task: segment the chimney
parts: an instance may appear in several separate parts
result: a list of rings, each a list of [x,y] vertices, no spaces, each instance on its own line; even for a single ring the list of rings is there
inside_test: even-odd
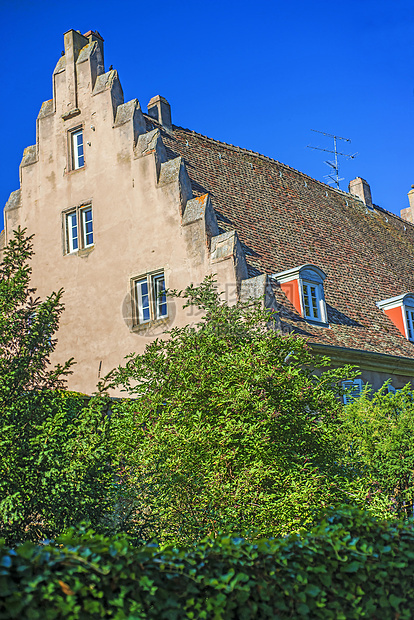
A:
[[[96,41],[100,49],[100,50],[102,57],[102,62],[104,59],[104,45],[103,47],[104,40],[103,38],[98,31],[94,31],[90,30],[83,35],[83,36],[87,38],[88,38],[89,43]]]
[[[148,104],[148,115],[155,119],[164,127],[170,130],[172,129],[171,116],[171,110],[170,105],[164,97],[158,95],[153,97]]]
[[[400,213],[401,218],[411,223],[414,223],[414,184],[410,187],[412,188],[408,193],[409,205],[411,205],[407,208],[401,210]]]
[[[366,206],[371,208],[373,207],[372,202],[370,187],[366,181],[360,177],[357,177],[349,182],[349,192],[353,195],[357,196],[363,201]]]

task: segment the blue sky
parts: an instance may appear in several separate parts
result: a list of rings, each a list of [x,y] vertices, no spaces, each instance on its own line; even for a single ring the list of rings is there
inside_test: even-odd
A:
[[[414,3],[410,0],[383,1],[351,0],[339,3],[298,0],[290,3],[279,1],[175,2],[160,0],[150,3],[126,0],[117,3],[72,0],[70,4],[47,1],[0,0],[2,79],[0,110],[2,141],[0,175],[0,202],[3,207],[11,191],[19,187],[18,169],[24,147],[34,143],[36,118],[42,102],[52,97],[52,72],[63,48],[63,33],[71,28],[82,31],[98,30],[105,40],[105,64],[118,70],[126,101],[136,97],[144,110],[151,97],[159,93],[171,102],[173,122],[216,139],[263,153],[323,181],[329,171],[324,162],[330,155],[306,148],[308,144],[331,149],[331,140],[310,130],[315,129],[350,138],[352,142],[338,145],[347,153],[359,153],[354,160],[341,160],[341,188],[346,190],[350,179],[360,175],[370,183],[374,203],[396,213],[408,205],[407,193],[414,181]]]

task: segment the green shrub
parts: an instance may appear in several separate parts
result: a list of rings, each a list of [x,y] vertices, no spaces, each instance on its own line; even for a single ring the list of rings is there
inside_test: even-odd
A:
[[[51,294],[43,301],[35,297],[35,290],[30,286],[32,247],[32,238],[19,228],[5,249],[0,267],[0,537],[4,537],[10,544],[27,540],[35,541],[56,535],[71,525],[87,520],[106,531],[102,523],[107,515],[112,513],[111,497],[114,493],[114,474],[110,471],[106,439],[109,424],[99,400],[86,408],[84,395],[62,391],[66,375],[70,373],[73,360],[51,368],[50,358],[57,344],[55,336],[63,309],[62,297],[63,290]]]
[[[326,370],[330,360],[314,356],[304,340],[268,328],[273,315],[261,308],[259,303],[228,305],[222,302],[212,280],[207,278],[199,287],[189,287],[180,295],[200,318],[199,324],[172,329],[167,340],[157,340],[149,344],[143,354],[129,356],[125,366],[114,370],[100,387],[122,387],[135,399],[113,404],[111,452],[118,467],[121,496],[117,513],[123,530],[144,540],[153,538],[182,545],[189,544],[220,531],[237,532],[247,537],[253,528],[263,537],[287,534],[310,522],[320,508],[346,503],[348,496],[348,470],[337,465],[345,458],[339,439],[339,413],[342,408],[336,397],[340,381],[352,373],[350,367]]]
[[[340,412],[341,421],[341,436],[347,452],[347,464],[352,468],[356,475],[354,488],[352,492],[355,500],[362,504],[372,512],[385,518],[411,518],[414,512],[414,402],[412,389],[409,384],[395,394],[387,393],[387,383],[375,394],[367,388],[361,397],[355,400]]]
[[[231,619],[286,618],[351,620],[361,618],[410,619],[414,612],[414,580],[412,570],[414,555],[414,529],[412,523],[377,521],[367,513],[344,510],[330,515],[310,532],[254,542],[223,536],[205,540],[190,548],[160,547],[152,543],[135,549],[122,537],[105,538],[85,529],[79,532],[72,531],[52,544],[40,546],[27,542],[12,549],[4,547],[0,554],[0,619],[20,618],[31,619],[91,619],[105,617],[120,620],[146,618],[179,620],[183,618],[225,620]]]
[[[92,522],[94,527],[106,532],[104,520],[112,511],[112,496],[114,492],[114,475],[109,466],[106,445],[108,423],[100,409],[85,406],[85,397],[78,393],[44,389],[37,392],[33,391],[21,396],[16,403],[12,403],[0,414],[0,534],[10,545],[27,540],[35,541],[54,537],[70,526],[85,520]]]

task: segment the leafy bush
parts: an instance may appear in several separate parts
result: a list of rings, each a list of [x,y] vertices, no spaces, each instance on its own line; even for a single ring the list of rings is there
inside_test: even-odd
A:
[[[280,619],[288,618],[349,620],[364,618],[412,619],[414,607],[414,581],[412,573],[414,554],[414,531],[412,523],[382,522],[363,512],[345,510],[329,515],[312,531],[276,540],[260,540],[254,543],[221,535],[188,548],[162,547],[152,544],[136,548],[120,537],[105,538],[86,530],[79,532],[71,531],[53,544],[38,546],[27,542],[13,549],[2,547],[0,555],[0,619],[91,619],[105,617],[120,620],[145,618],[179,620],[183,619],[246,620],[263,618]]]
[[[252,529],[264,537],[283,534],[310,522],[320,507],[345,502],[347,497],[347,473],[338,464],[343,457],[338,437],[338,412],[341,406],[336,397],[340,380],[350,374],[350,368],[327,370],[320,377],[316,369],[329,365],[328,359],[315,357],[304,341],[268,328],[273,317],[258,304],[229,306],[221,302],[211,280],[206,280],[199,288],[188,287],[181,295],[187,304],[198,308],[203,317],[198,325],[172,329],[168,338],[150,343],[143,354],[130,356],[125,366],[115,370],[100,388],[122,387],[135,399],[113,405],[112,452],[117,460],[120,497],[118,515],[123,529],[142,540],[156,538],[186,544],[220,530],[241,533],[247,537]]]
[[[55,334],[63,308],[61,291],[52,294],[43,301],[34,297],[35,290],[30,287],[30,259],[33,253],[30,237],[19,229],[4,251],[4,260],[0,267],[0,534],[11,543],[26,540],[37,540],[55,535],[71,524],[88,518],[96,527],[110,504],[113,476],[108,469],[108,457],[105,444],[108,422],[103,418],[99,407],[85,407],[85,398],[81,395],[61,391],[66,376],[73,361],[51,369],[49,359],[56,346]]]
[[[342,419],[341,432],[345,448],[348,452],[347,460],[356,475],[355,495],[371,510],[381,515],[402,518],[409,518],[413,516],[414,504],[414,402],[412,390],[409,384],[403,389],[394,394],[388,393],[386,384],[374,394],[367,388],[360,398],[356,399],[340,413]]]
[[[55,536],[64,529],[83,520],[89,520],[96,527],[104,528],[104,518],[112,509],[111,500],[114,488],[113,479],[114,475],[109,467],[106,445],[108,422],[101,413],[85,406],[85,397],[81,394],[59,391],[42,390],[37,392],[28,392],[26,399],[20,398],[15,406],[9,405],[0,418],[0,533],[10,544],[26,540],[36,541]]]
[[[28,263],[33,254],[31,237],[27,237],[24,230],[19,228],[4,250],[3,261],[0,266],[0,412],[18,400],[21,396],[25,398],[27,392],[46,388],[55,389],[63,386],[65,377],[70,371],[73,360],[67,361],[63,366],[59,365],[49,370],[49,358],[58,341],[53,337],[58,328],[60,315],[63,311],[62,297],[63,291],[54,292],[43,301],[34,297],[36,290],[30,287],[31,268]]]

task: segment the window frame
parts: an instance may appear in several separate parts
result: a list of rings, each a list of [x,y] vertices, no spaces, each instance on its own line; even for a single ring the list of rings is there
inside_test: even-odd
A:
[[[84,148],[85,144],[84,137],[84,130],[83,126],[77,126],[68,131],[69,143],[69,157],[70,165],[69,167],[70,171],[82,170],[85,166],[85,152]],[[80,145],[76,144],[76,137],[80,135],[82,136],[82,144]],[[77,153],[76,150],[82,147],[82,154]],[[82,159],[82,163],[80,163],[80,159]]]
[[[407,340],[414,343],[414,306],[404,303],[402,308],[403,312],[403,320],[405,328]],[[411,317],[408,317],[410,313]],[[411,332],[411,337],[410,335]]]
[[[166,284],[165,271],[160,269],[132,278],[131,280],[133,307],[133,327],[137,328],[157,322],[162,321],[168,318],[168,302],[165,294],[161,296],[161,302],[157,292],[157,283],[163,281],[163,290],[166,291]],[[142,303],[145,299],[145,305]]]
[[[81,226],[82,239],[82,243],[83,249],[94,246],[93,231],[93,218],[92,205],[87,205],[80,208],[79,211],[79,218]],[[86,220],[86,214],[90,212],[91,216],[90,220]],[[88,230],[88,224],[91,224],[91,228],[92,229]],[[91,241],[87,240],[90,235],[91,237]]]
[[[323,291],[323,284],[307,279],[300,278],[302,308],[302,314],[305,319],[310,322],[321,323],[326,323],[326,316],[325,301]],[[316,309],[313,303],[311,306],[312,296],[310,292],[306,295],[307,290],[311,291],[313,287],[315,294]],[[306,307],[308,306],[310,311],[313,309],[312,316],[306,312]],[[309,296],[309,303],[306,305],[306,296]],[[314,316],[315,308],[317,313],[316,317]]]
[[[78,251],[79,247],[79,230],[77,213],[76,209],[65,214],[65,245],[66,253],[71,254]],[[76,237],[73,233],[74,229],[76,229]],[[74,242],[76,238],[76,247],[74,247]]]
[[[142,325],[151,322],[151,299],[150,290],[151,288],[148,280],[148,276],[137,279],[134,284],[135,290],[136,314],[137,324]],[[148,313],[148,318],[145,317],[147,311]],[[144,286],[146,287],[146,291],[143,291]],[[145,300],[145,306],[144,303],[144,298]]]
[[[327,327],[328,326],[326,305],[324,293],[324,281],[326,277],[325,273],[320,269],[312,265],[304,265],[299,270],[298,277],[300,294],[301,310],[302,317],[309,323]],[[315,292],[317,316],[311,315],[306,312],[305,291],[308,288],[314,288]],[[308,304],[310,309],[312,305]]]
[[[164,272],[152,275],[151,282],[151,289],[153,293],[154,301],[155,316],[155,320],[162,320],[168,316],[168,307],[167,298],[165,292],[166,289],[165,284],[165,276]],[[163,288],[157,291],[157,283],[163,281]],[[165,305],[165,310],[164,312],[160,309]]]
[[[64,254],[76,254],[83,250],[88,250],[94,247],[93,214],[92,204],[88,203],[67,210],[63,212],[64,250]],[[86,220],[85,215],[89,211],[91,214],[91,220]],[[91,224],[91,230],[87,230],[87,224]],[[76,238],[72,233],[76,227]],[[77,246],[74,248],[74,239],[76,239]],[[87,240],[89,236],[93,236],[91,240]],[[72,225],[75,220],[76,226]],[[71,219],[72,223],[69,223]]]

